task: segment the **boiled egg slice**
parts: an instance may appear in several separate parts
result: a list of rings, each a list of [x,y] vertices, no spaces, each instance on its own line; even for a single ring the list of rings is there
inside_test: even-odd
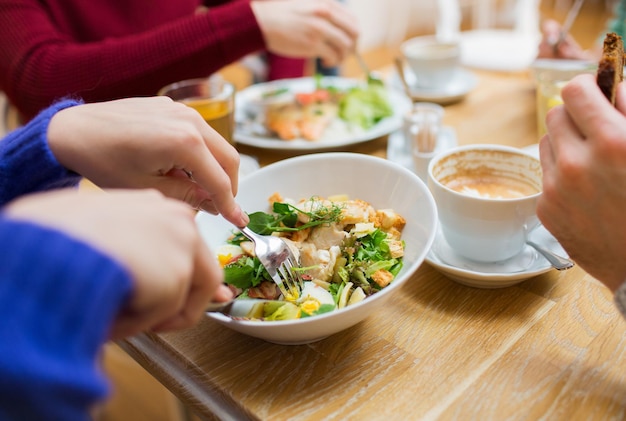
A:
[[[217,250],[217,255],[218,261],[221,267],[225,266],[233,260],[233,258],[240,256],[244,253],[240,246],[231,244],[225,244],[220,246]]]
[[[331,305],[335,308],[335,303],[331,294],[324,288],[312,282],[305,282],[301,294],[300,298],[297,303],[301,310],[309,314],[312,314],[325,304]]]

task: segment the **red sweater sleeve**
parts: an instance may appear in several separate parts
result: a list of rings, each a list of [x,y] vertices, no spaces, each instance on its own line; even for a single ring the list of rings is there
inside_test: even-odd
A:
[[[79,42],[59,19],[54,20],[50,8],[63,7],[50,0],[47,9],[38,0],[6,0],[0,6],[0,87],[27,120],[57,99],[69,95],[81,97],[87,102],[101,101],[131,96],[154,95],[163,85],[183,79],[206,76],[250,53],[264,48],[264,41],[248,0],[239,0],[210,8],[206,13],[190,14],[150,28],[121,36],[105,37],[98,41]],[[88,2],[95,7],[106,8],[106,2]],[[136,23],[131,21],[126,24],[132,27]],[[90,19],[98,19],[97,14]]]

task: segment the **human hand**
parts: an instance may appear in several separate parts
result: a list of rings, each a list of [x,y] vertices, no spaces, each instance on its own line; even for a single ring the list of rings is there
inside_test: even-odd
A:
[[[237,151],[202,119],[196,111],[167,97],[135,98],[88,104],[67,108],[57,113],[51,120],[48,130],[48,140],[50,148],[57,159],[62,165],[84,176],[102,188],[155,188],[167,196],[185,201],[195,208],[200,208],[214,214],[219,213],[237,226],[245,226],[249,220],[234,200],[237,191],[239,158]],[[185,173],[193,174],[193,181]]]
[[[325,66],[330,67],[336,66],[354,50],[359,31],[356,23],[357,19],[346,6],[334,0],[253,0],[251,6],[264,37],[267,49],[274,53],[288,57],[305,58],[320,57]]]
[[[542,38],[538,47],[538,58],[551,58],[564,59],[587,60],[594,60],[595,58],[593,53],[584,50],[568,32],[560,43],[559,41],[561,26],[556,20],[545,20],[542,25]]]
[[[538,202],[537,214],[544,225],[559,241],[568,253],[582,268],[614,290],[626,280],[626,157],[626,85],[619,84],[617,98],[617,109],[612,107],[597,86],[594,75],[585,74],[576,77],[563,88],[562,93],[564,104],[549,111],[547,118],[548,134],[540,140],[540,154],[543,171],[543,193]]]
[[[111,335],[114,340],[146,330],[162,331],[189,327],[198,321],[210,301],[224,301],[232,298],[232,294],[223,284],[223,271],[199,235],[194,219],[194,211],[179,201],[166,198],[154,190],[129,191],[117,190],[104,192],[94,191],[59,190],[54,192],[29,195],[10,203],[4,209],[5,217],[28,221],[60,231],[93,247],[110,256],[127,268],[133,279],[133,293],[112,326]]]

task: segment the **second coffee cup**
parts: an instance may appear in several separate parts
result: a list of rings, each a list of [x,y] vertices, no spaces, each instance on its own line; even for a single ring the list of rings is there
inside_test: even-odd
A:
[[[460,69],[460,47],[459,43],[450,41],[440,41],[434,36],[418,36],[410,39],[402,43],[401,48],[402,56],[415,76],[417,88],[431,90],[442,90],[455,78]]]

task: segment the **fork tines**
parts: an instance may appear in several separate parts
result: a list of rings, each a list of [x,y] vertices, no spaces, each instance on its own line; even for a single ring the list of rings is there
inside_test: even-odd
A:
[[[292,299],[294,300],[299,298],[303,287],[303,281],[301,276],[297,269],[295,268],[293,256],[289,256],[280,266],[277,271],[281,278],[281,282],[277,284],[283,295],[287,299]]]

